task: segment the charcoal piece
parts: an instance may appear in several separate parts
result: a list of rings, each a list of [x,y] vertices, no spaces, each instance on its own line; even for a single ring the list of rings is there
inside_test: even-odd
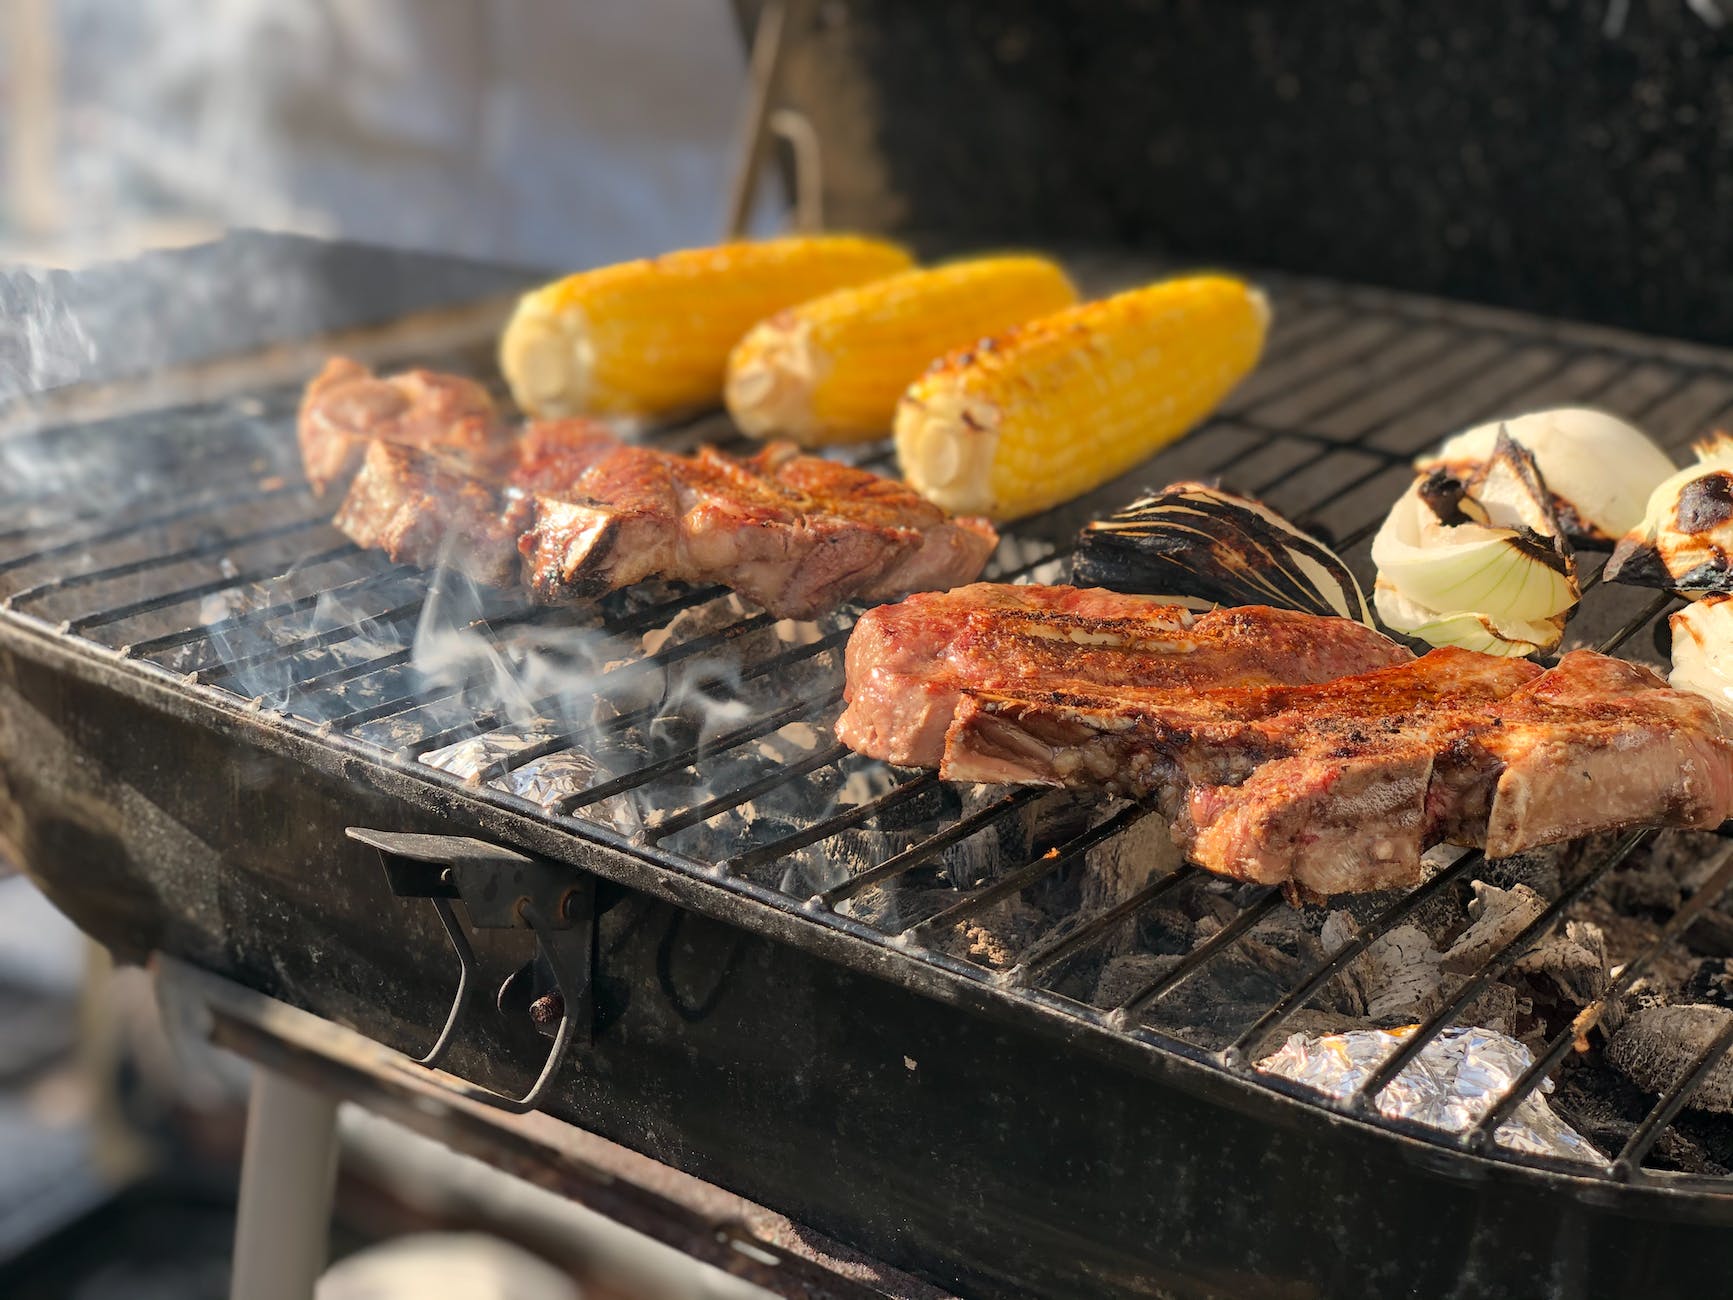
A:
[[[1555,929],[1515,963],[1514,971],[1541,985],[1572,1008],[1586,1006],[1604,994],[1611,983],[1605,934],[1591,922],[1572,919],[1561,929]]]
[[[1542,899],[1550,900],[1560,893],[1562,868],[1570,853],[1569,845],[1547,845],[1503,858],[1486,860],[1476,873],[1480,879],[1503,889],[1526,888]]]
[[[1585,1062],[1568,1062],[1549,1101],[1557,1113],[1604,1152],[1617,1152],[1628,1140],[1654,1103],[1654,1098],[1613,1070],[1598,1068]],[[1646,1162],[1651,1168],[1722,1177],[1733,1171],[1733,1127],[1722,1116],[1695,1116],[1686,1111],[1660,1137]]]
[[[1470,923],[1443,953],[1443,969],[1459,975],[1470,975],[1479,970],[1493,955],[1544,912],[1547,905],[1545,899],[1529,886],[1520,883],[1506,889],[1477,879],[1472,883],[1473,897],[1467,908]]]
[[[1085,914],[1092,915],[1119,905],[1157,878],[1179,868],[1182,858],[1165,819],[1153,814],[1141,820],[1090,855],[1087,868],[1081,880],[1080,905]],[[1111,956],[1129,950],[1137,941],[1137,929],[1129,923],[1116,926],[1100,940],[1100,950]]]
[[[1182,960],[1181,956],[1138,953],[1114,956],[1105,963],[1090,1001],[1096,1006],[1106,1008],[1116,1007],[1143,988],[1162,977]]]
[[[1715,1038],[1733,1022],[1733,1010],[1711,1005],[1694,1004],[1648,1007],[1633,1013],[1606,1045],[1606,1061],[1645,1092],[1660,1095],[1684,1074]],[[1690,1109],[1733,1114],[1733,1058],[1724,1055],[1704,1078],[1686,1103]]]
[[[1531,1001],[1510,985],[1502,982],[1493,982],[1468,1004],[1456,1018],[1458,1024],[1473,1025],[1497,1031],[1521,1042],[1533,1051],[1539,1051],[1546,1037],[1545,1026],[1536,1020]],[[1462,981],[1446,976],[1445,995],[1454,994]]]
[[[1733,917],[1721,907],[1714,907],[1704,912],[1684,934],[1685,945],[1693,954],[1702,956],[1733,957]]]
[[[1726,958],[1706,958],[1699,962],[1686,981],[1682,991],[1682,1000],[1733,1009],[1733,960]]]
[[[1411,925],[1402,925],[1380,936],[1343,971],[1343,982],[1373,1024],[1390,1019],[1408,1023],[1428,1015],[1442,1003],[1440,955],[1425,932]],[[1353,937],[1355,928],[1347,913],[1338,910],[1328,917],[1319,937],[1326,948],[1333,950]]]

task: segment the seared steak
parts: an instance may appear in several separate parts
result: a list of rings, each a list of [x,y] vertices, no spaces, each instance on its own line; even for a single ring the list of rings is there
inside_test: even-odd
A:
[[[1527,847],[1628,826],[1650,824],[1710,829],[1733,814],[1733,719],[1703,696],[1671,689],[1649,668],[1586,651],[1566,654],[1557,666],[1502,703],[1472,740],[1499,768],[1484,836],[1487,854],[1501,857]]]
[[[522,538],[525,581],[539,600],[552,601],[588,598],[650,577],[723,582],[780,617],[810,617],[848,599],[884,600],[926,588],[968,581],[978,575],[998,540],[985,520],[951,518],[903,484],[821,458],[799,455],[792,444],[774,443],[750,458],[738,459],[705,447],[689,458],[533,425],[524,440],[523,467],[514,481],[535,500],[534,525]]]
[[[1421,856],[1457,796],[1435,782],[1435,755],[1542,670],[1530,662],[1438,649],[1424,658],[1322,684],[1292,687],[1232,687],[1180,692],[1134,688],[1061,698],[1029,698],[1016,691],[969,692],[949,730],[941,772],[950,779],[1034,782],[1084,786],[1159,802],[1192,860],[1221,874],[1321,894],[1388,887],[1418,880]],[[1470,785],[1466,770],[1460,770],[1451,791]]]
[[[516,576],[515,556],[502,560],[501,539],[513,527],[509,548],[522,554],[522,579],[536,598],[549,603],[590,598],[650,577],[726,584],[780,617],[809,618],[847,599],[883,600],[976,578],[998,541],[986,520],[953,519],[903,484],[776,443],[743,460],[707,448],[685,457],[623,442],[598,424],[576,419],[508,425],[481,386],[461,377],[417,370],[383,379],[353,362],[335,358],[307,388],[298,429],[308,478],[317,490],[349,484],[336,525],[360,544],[382,549],[401,562],[432,564],[443,558],[487,582],[510,583]]]
[[[1646,824],[1711,828],[1733,813],[1733,722],[1702,698],[1674,691],[1646,669],[1587,651],[1573,652],[1554,669],[1457,650],[1436,650],[1418,660],[1316,686],[1183,692],[1132,688],[1057,695],[1002,689],[967,691],[946,737],[941,773],[954,780],[1035,782],[1093,788],[1158,802],[1192,861],[1228,876],[1283,885],[1302,896],[1384,888],[1418,882],[1421,852],[1434,843],[1482,844],[1493,857],[1601,831]]]
[[[528,519],[527,503],[516,494],[503,494],[435,457],[387,441],[368,442],[363,460],[333,523],[360,546],[382,550],[395,562],[430,567],[447,564],[488,585],[511,585],[518,571],[517,541]]]
[[[1020,695],[1041,699],[1100,688],[1155,687],[1178,691],[1213,686],[1320,682],[1413,658],[1406,649],[1358,623],[1263,607],[1226,609],[1200,614],[1147,597],[1074,587],[979,584],[922,595],[863,614],[847,648],[847,708],[836,727],[840,738],[862,753],[903,765],[938,767],[945,753],[945,735],[964,692],[1014,688]]]
[[[505,475],[515,458],[514,433],[482,385],[460,376],[417,369],[383,379],[366,367],[345,358],[332,358],[308,385],[300,407],[297,430],[306,476],[317,495],[345,488],[360,467],[369,442],[377,440],[440,455],[453,471],[493,481]]]

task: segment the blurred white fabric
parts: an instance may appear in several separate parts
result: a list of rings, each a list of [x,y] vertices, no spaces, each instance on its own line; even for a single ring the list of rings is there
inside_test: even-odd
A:
[[[316,1287],[315,1300],[582,1300],[579,1288],[557,1270],[535,1256],[500,1239],[473,1234],[420,1234],[401,1238],[358,1252],[329,1269]]]
[[[746,56],[731,8],[722,0],[80,0],[6,0],[53,7],[60,62],[59,210],[69,239],[137,219],[276,228],[550,267],[589,264],[716,238],[723,218],[729,143],[744,89]]]

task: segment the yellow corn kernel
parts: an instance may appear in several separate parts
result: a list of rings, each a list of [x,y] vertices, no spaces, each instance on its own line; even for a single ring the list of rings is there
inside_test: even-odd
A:
[[[913,264],[908,252],[893,243],[854,236],[800,236],[685,250],[574,274],[523,296],[505,330],[500,345],[500,364],[518,405],[531,415],[554,418],[587,413],[651,415],[718,403],[729,351],[752,325],[773,313],[821,294],[901,271]]]
[[[1030,255],[973,259],[932,269],[915,269],[817,297],[760,322],[737,344],[729,358],[725,391],[727,409],[743,432],[755,437],[787,437],[808,446],[856,442],[885,436],[890,430],[900,394],[934,357],[1076,302],[1076,292],[1062,270],[1051,261]]]
[[[911,385],[900,402],[894,426],[898,456],[907,482],[954,514],[985,514],[998,521],[1017,519],[1079,496],[1128,470],[1202,420],[1254,366],[1261,352],[1269,318],[1268,302],[1258,290],[1230,277],[1207,275],[1166,281],[1056,313],[944,358]]]

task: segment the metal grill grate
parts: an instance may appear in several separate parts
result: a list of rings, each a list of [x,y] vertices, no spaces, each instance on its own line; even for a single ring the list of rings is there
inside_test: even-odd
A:
[[[961,797],[930,774],[891,771],[851,753],[832,738],[850,615],[798,628],[740,607],[722,588],[650,589],[613,596],[595,610],[529,609],[502,595],[475,596],[346,543],[300,481],[290,432],[294,393],[274,394],[69,428],[0,450],[24,485],[0,508],[0,616],[36,633],[71,639],[166,688],[249,713],[325,746],[415,773],[416,779],[771,907],[802,936],[918,988],[957,988],[1078,1042],[1112,1038],[1458,1151],[1622,1180],[1653,1179],[1728,1195],[1727,1183],[1646,1169],[1647,1156],[1733,1040],[1723,1033],[1683,1072],[1602,1170],[1520,1156],[1493,1143],[1494,1134],[1570,1053],[1576,1031],[1564,1027],[1485,1120],[1460,1138],[1378,1116],[1375,1094],[1650,838],[1629,834],[1581,865],[1537,918],[1466,979],[1354,1096],[1337,1104],[1253,1068],[1307,1007],[1384,936],[1484,870],[1480,853],[1462,852],[1412,893],[1376,900],[1355,936],[1286,974],[1281,990],[1224,1012],[1200,1032],[1163,1008],[1283,911],[1276,891],[1230,885],[1176,864],[1086,906],[1072,896],[1103,853],[1134,852],[1146,811],[1026,790]],[[1733,356],[1314,282],[1275,279],[1277,322],[1265,363],[1210,424],[1086,507],[1107,508],[1146,484],[1217,475],[1333,539],[1365,582],[1371,533],[1409,478],[1408,458],[1452,429],[1508,411],[1590,403],[1632,418],[1674,449],[1733,409]],[[1073,976],[1171,900],[1203,892],[1232,913],[1190,948],[1144,932],[1141,948],[1177,956],[1106,1001],[1081,992]],[[1599,557],[1582,557],[1587,597],[1568,642],[1655,657],[1648,633],[1673,602],[1651,592],[1599,586]],[[455,603],[468,650],[521,666],[531,651],[570,671],[482,694],[474,670],[432,677],[413,647],[422,621]],[[1082,505],[1008,539],[987,575],[1009,580],[1054,579]],[[1731,857],[1661,927],[1655,942],[1620,970],[1607,997],[1623,995],[1733,884]],[[983,949],[958,938],[1038,896],[1069,907],[1070,922],[1037,934],[995,933]],[[718,416],[659,433],[669,446],[739,441]],[[1066,833],[1033,839],[1019,831],[1038,813]],[[887,469],[891,453],[874,446],[859,463]],[[574,714],[573,694],[608,702]]]

